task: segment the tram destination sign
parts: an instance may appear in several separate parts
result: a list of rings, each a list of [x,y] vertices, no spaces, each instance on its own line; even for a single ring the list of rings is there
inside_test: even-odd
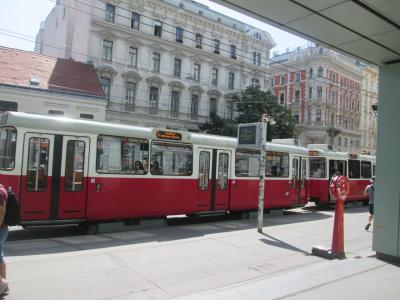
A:
[[[165,131],[158,130],[156,133],[157,138],[162,139],[171,140],[175,140],[179,141],[182,140],[182,134],[177,132]]]
[[[238,148],[256,149],[260,149],[261,146],[262,148],[261,141],[262,123],[248,123],[244,124],[239,124],[238,127]]]

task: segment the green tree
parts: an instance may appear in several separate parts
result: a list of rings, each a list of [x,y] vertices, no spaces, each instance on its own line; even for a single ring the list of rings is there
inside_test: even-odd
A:
[[[273,96],[270,91],[262,92],[259,88],[250,86],[243,91],[234,95],[232,100],[234,104],[235,110],[238,113],[238,117],[232,121],[221,118],[218,115],[210,116],[210,121],[199,127],[211,134],[236,136],[237,124],[259,122],[263,114],[266,113],[269,117],[273,119],[275,124],[268,124],[267,140],[269,140],[276,138],[289,138],[293,137],[293,132],[296,121],[293,117],[290,110],[287,108],[278,104],[277,97]]]
[[[235,136],[236,132],[235,127],[236,129],[236,123],[231,120],[225,119],[220,117],[215,113],[214,112],[210,114],[210,116],[209,121],[205,123],[198,125],[201,130],[206,132],[210,134],[220,135],[227,136]]]

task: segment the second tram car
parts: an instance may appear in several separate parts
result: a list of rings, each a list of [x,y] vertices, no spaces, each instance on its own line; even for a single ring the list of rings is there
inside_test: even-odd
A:
[[[20,202],[22,225],[29,226],[46,224],[87,223],[95,224],[101,221],[127,220],[181,214],[192,214],[204,212],[236,212],[257,210],[259,154],[256,150],[236,149],[237,139],[210,135],[122,125],[14,112],[9,112],[1,115],[0,140],[0,181],[14,190]],[[286,208],[307,204],[307,179],[308,161],[306,148],[268,143],[265,194],[265,208]]]
[[[320,205],[327,204],[333,202],[329,193],[329,182],[335,174],[345,175],[349,178],[350,186],[349,196],[347,197],[346,202],[359,201],[367,201],[368,197],[364,195],[365,188],[369,183],[375,172],[376,161],[374,156],[360,155],[334,151],[332,147],[328,145],[316,144],[311,144],[308,146],[309,164],[309,200]]]

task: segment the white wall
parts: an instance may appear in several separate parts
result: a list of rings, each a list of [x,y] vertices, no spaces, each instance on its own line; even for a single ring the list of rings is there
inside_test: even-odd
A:
[[[400,82],[400,63],[380,67],[379,92],[378,121],[378,137],[376,181],[375,188],[375,216],[373,242],[373,249],[379,253],[400,257],[400,167],[399,152],[400,146],[399,129],[400,104],[398,91]]]
[[[48,115],[48,110],[54,110],[63,111],[65,117],[80,118],[81,113],[94,115],[94,120],[103,121],[105,120],[105,101],[101,99],[95,100],[92,98],[87,98],[55,93],[41,91],[37,91],[30,89],[23,89],[11,87],[6,87],[2,86],[0,89],[0,100],[5,101],[9,101],[18,103],[18,111],[31,113]]]

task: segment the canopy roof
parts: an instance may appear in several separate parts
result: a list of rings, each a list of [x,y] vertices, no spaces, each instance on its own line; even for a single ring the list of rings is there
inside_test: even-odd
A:
[[[328,47],[334,48],[340,52],[351,55],[361,60],[378,65],[400,62],[400,1],[396,0],[281,0],[253,0],[249,1],[239,0],[212,0],[221,4],[256,18],[279,28]]]

